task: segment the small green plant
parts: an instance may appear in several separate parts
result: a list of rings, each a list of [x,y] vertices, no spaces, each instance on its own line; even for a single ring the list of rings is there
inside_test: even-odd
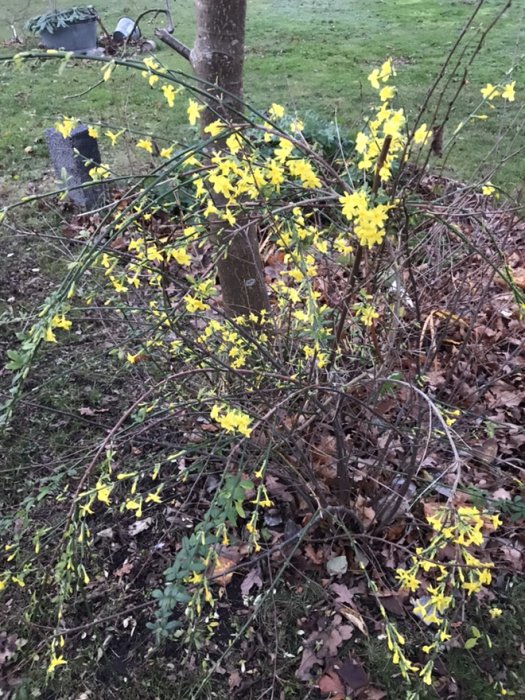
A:
[[[37,16],[29,20],[26,25],[26,29],[35,34],[39,34],[46,32],[52,34],[56,31],[78,23],[96,20],[98,16],[94,6],[76,6],[65,10],[55,11],[51,11],[45,14]]]

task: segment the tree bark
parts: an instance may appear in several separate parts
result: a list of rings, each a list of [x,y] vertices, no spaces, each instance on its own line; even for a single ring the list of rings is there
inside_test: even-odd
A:
[[[165,30],[157,29],[155,35],[189,61],[196,76],[209,85],[204,87],[210,96],[201,118],[201,130],[218,118],[232,125],[239,121],[239,116],[242,112],[244,44],[246,13],[246,0],[194,0],[196,15],[196,40],[191,50]],[[217,250],[222,252],[218,258],[217,266],[223,297],[225,312],[232,317],[253,313],[259,316],[262,311],[269,311],[270,307],[259,248],[257,225],[238,215],[235,227],[227,226],[218,218],[210,219],[210,232],[217,244]],[[213,194],[214,203],[219,208],[225,205],[225,200]],[[219,140],[214,143],[214,150],[224,149],[224,143]]]
[[[195,75],[211,84],[208,91],[213,98],[210,102],[210,106],[204,113],[202,123],[205,126],[219,117],[228,121],[238,120],[237,113],[242,111],[243,78],[245,25],[246,17],[246,0],[194,0],[196,16],[196,36],[190,59]]]
[[[218,118],[230,124],[237,122],[242,111],[244,48],[246,9],[246,0],[195,0],[196,20],[196,39],[190,55],[191,65],[196,76],[208,84],[207,91],[211,96],[201,117],[202,129]],[[224,249],[217,262],[217,266],[225,310],[229,316],[247,315],[251,313],[258,315],[264,310],[269,310],[269,303],[260,252],[256,225],[245,218],[239,216],[235,227],[228,227],[220,220],[211,221],[211,228],[219,249]],[[220,201],[215,197],[216,206],[224,206],[224,200]],[[216,147],[223,145],[217,142]]]

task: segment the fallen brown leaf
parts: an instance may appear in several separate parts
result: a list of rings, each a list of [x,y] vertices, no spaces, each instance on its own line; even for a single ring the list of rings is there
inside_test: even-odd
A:
[[[354,660],[350,657],[340,668],[336,668],[337,672],[347,687],[352,690],[357,690],[368,685],[369,681],[368,677],[363,667],[360,662]]]
[[[212,583],[225,587],[231,582],[234,573],[232,569],[241,560],[241,554],[238,547],[220,547],[218,551],[218,555],[208,575]]]
[[[120,578],[130,573],[131,572],[133,568],[133,564],[126,559],[122,565],[113,572],[113,576]]]
[[[241,683],[241,677],[239,672],[237,671],[232,671],[228,679],[228,686],[230,690],[232,690],[239,687]]]
[[[368,631],[366,627],[365,623],[360,613],[355,610],[350,608],[346,606],[342,606],[339,611],[345,618],[347,620],[352,623],[353,626],[358,628],[365,636],[368,636]]]
[[[261,588],[263,584],[263,581],[260,575],[258,568],[253,568],[247,575],[242,582],[240,587],[242,595],[247,596],[253,587]]]
[[[318,689],[323,693],[329,694],[329,697],[333,700],[344,700],[345,696],[345,688],[339,676],[334,670],[330,670],[318,680]]]
[[[308,559],[310,559],[313,563],[317,565],[321,565],[325,560],[324,554],[322,550],[315,550],[313,546],[309,543],[307,543],[304,549],[304,553]]]
[[[350,605],[353,603],[353,595],[349,588],[346,585],[338,583],[332,583],[329,587],[331,591],[335,593],[336,597],[336,602],[338,603]]]

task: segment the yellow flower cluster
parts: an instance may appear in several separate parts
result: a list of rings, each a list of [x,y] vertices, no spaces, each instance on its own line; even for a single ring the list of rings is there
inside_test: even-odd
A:
[[[73,130],[78,124],[78,120],[71,117],[65,116],[61,122],[56,122],[54,126],[56,130],[62,135],[64,139],[68,138],[71,134]]]
[[[224,359],[232,368],[239,369],[246,366],[247,361],[253,354],[253,347],[248,339],[240,331],[236,329],[235,325],[227,320],[220,321],[216,319],[211,319],[197,339],[198,343],[203,345],[209,351]],[[267,320],[264,314],[262,318],[255,317],[250,321],[255,325],[263,326]],[[261,331],[257,336],[258,343],[264,343],[267,339],[266,333]],[[235,320],[237,326],[245,325],[245,319],[241,317]]]
[[[480,547],[484,541],[484,530],[492,531],[501,524],[500,516],[482,513],[478,508],[464,505],[453,511],[446,508],[439,508],[425,516],[434,533],[427,547],[417,548],[408,568],[396,570],[396,577],[401,587],[413,593],[423,591],[415,600],[412,612],[426,624],[436,626],[433,641],[422,647],[422,651],[429,655],[439,650],[440,646],[450,638],[449,627],[450,623],[446,613],[455,606],[455,594],[465,590],[469,596],[481,590],[483,586],[490,585],[492,578],[490,570],[494,565],[490,562],[483,562],[470,551],[472,547]],[[420,671],[423,681],[429,685],[432,681],[433,660],[431,657]],[[451,545],[455,546],[456,558],[449,561],[436,560],[438,553]],[[433,583],[429,582],[429,575],[434,579]]]
[[[359,319],[364,326],[369,327],[373,326],[374,322],[379,316],[379,315],[372,305],[364,304],[358,304],[356,310],[356,314]]]
[[[68,331],[72,328],[72,322],[66,318],[64,313],[60,313],[54,315],[45,331],[43,337],[46,342],[57,342],[56,333],[55,335],[54,328],[62,329]]]
[[[250,427],[252,420],[249,416],[238,409],[232,409],[222,404],[215,404],[212,408],[210,415],[211,419],[215,421],[227,432],[237,432],[246,437],[250,437],[252,430]]]
[[[514,80],[504,85],[496,86],[491,83],[487,83],[480,91],[485,100],[491,101],[499,97],[509,102],[515,101],[515,91],[516,81]]]
[[[144,57],[143,62],[147,70],[142,71],[142,76],[147,79],[150,86],[152,87],[156,85],[159,81],[161,77],[157,73],[166,73],[166,69],[154,58],[149,56],[145,58]]]
[[[342,206],[343,215],[354,224],[354,232],[361,246],[370,248],[381,243],[386,233],[385,226],[388,216],[388,212],[391,206],[386,204],[370,205],[369,197],[366,190],[362,189],[351,193],[346,192],[341,196],[339,200]]]
[[[397,91],[391,86],[381,87],[381,83],[387,82],[391,76],[395,75],[391,60],[387,60],[379,69],[374,69],[368,78],[373,88],[379,90],[380,105],[372,119],[368,121],[367,129],[358,133],[356,139],[356,151],[361,158],[357,167],[367,172],[375,172],[386,138],[390,138],[390,143],[386,157],[379,170],[379,175],[382,181],[386,182],[390,179],[392,166],[398,155],[405,147],[406,139],[403,133],[406,121],[404,113],[402,109],[395,110],[390,107],[390,102],[394,97]],[[430,135],[424,124],[416,133],[416,143],[424,143]]]
[[[92,180],[97,181],[111,177],[111,173],[108,165],[104,164],[100,164],[89,169],[88,174]]]

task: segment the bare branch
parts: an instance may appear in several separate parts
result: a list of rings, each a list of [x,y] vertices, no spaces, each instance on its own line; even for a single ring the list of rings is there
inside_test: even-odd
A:
[[[191,52],[190,48],[185,45],[177,39],[169,34],[169,33],[166,29],[158,28],[155,31],[155,36],[186,59],[189,61]]]

